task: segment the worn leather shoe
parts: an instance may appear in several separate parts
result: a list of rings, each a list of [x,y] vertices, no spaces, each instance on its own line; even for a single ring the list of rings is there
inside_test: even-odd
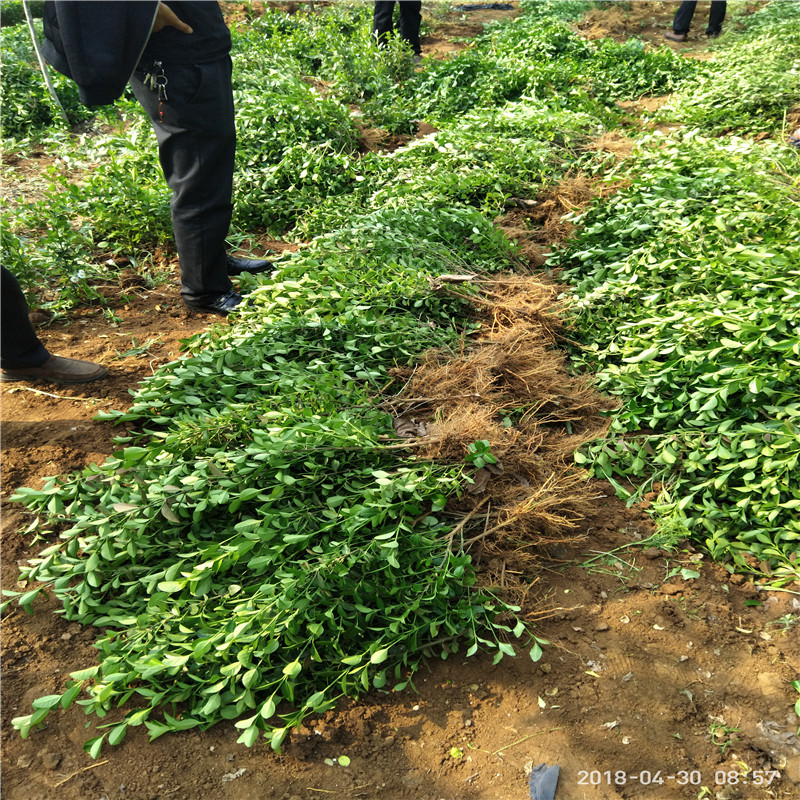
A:
[[[199,304],[188,302],[184,300],[184,304],[191,310],[204,313],[212,313],[223,316],[227,316],[229,312],[236,308],[242,303],[243,299],[241,295],[233,290],[228,291],[212,300]]]
[[[668,31],[664,34],[664,38],[676,42],[685,42],[689,39],[687,34],[679,34],[672,31]]]
[[[51,356],[45,363],[37,367],[28,367],[3,369],[0,378],[1,382],[22,381],[37,381],[64,384],[75,384],[91,382],[105,377],[109,374],[107,369],[100,365],[87,361],[56,356]]]
[[[273,263],[267,260],[259,260],[243,258],[235,258],[226,254],[226,264],[228,275],[235,276],[243,273],[256,274],[270,270],[274,268]]]

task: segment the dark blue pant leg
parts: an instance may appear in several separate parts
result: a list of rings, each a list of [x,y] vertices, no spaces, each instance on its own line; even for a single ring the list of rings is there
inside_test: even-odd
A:
[[[419,55],[421,51],[419,36],[421,20],[421,0],[397,0],[400,11],[400,17],[398,31],[401,38],[410,44],[415,53]],[[393,20],[394,9],[396,0],[375,0],[373,14],[373,33],[378,40],[379,44],[385,43],[387,35],[392,33],[394,29]]]
[[[373,11],[373,34],[377,38],[379,45],[385,44],[387,34],[391,34],[394,30],[393,19],[395,0],[375,0]]]
[[[697,3],[696,0],[684,0],[680,5],[674,16],[673,25],[673,31],[677,34],[688,34]]]
[[[232,289],[225,262],[226,243],[232,212],[232,189],[236,140],[231,78],[231,59],[226,57],[208,64],[190,65],[164,65],[167,99],[162,105],[157,92],[143,85],[144,72],[138,69],[131,80],[131,88],[149,116],[158,140],[159,157],[166,181],[173,191],[171,208],[174,237],[180,260],[182,284],[181,295],[185,300],[203,304]]]
[[[715,35],[720,33],[726,14],[727,3],[723,0],[711,0],[708,24],[706,31],[706,35]]]
[[[421,54],[420,38],[419,36],[421,21],[421,0],[399,0],[400,15],[399,32],[401,38],[409,43],[417,56]]]
[[[38,338],[29,319],[27,302],[16,278],[10,271],[3,267],[2,272],[0,320],[0,367],[8,369],[42,366],[51,356]]]

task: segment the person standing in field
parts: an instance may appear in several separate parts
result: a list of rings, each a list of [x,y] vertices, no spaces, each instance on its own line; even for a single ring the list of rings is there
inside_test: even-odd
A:
[[[671,41],[680,42],[686,42],[697,3],[695,0],[684,0],[680,5],[674,16],[672,30],[665,33],[665,38]],[[726,13],[727,3],[721,0],[711,0],[706,36],[710,38],[717,37],[720,33]]]
[[[420,31],[421,21],[421,0],[396,0],[399,8],[399,23],[398,30],[399,36],[411,46],[416,62],[421,59]],[[394,27],[393,18],[394,14],[395,0],[376,0],[374,4],[373,17],[373,35],[377,38],[379,46],[384,45],[388,36],[393,33]]]
[[[272,267],[270,261],[234,258],[226,253],[226,241],[232,214],[232,193],[236,137],[232,88],[231,37],[217,2],[177,0],[168,4],[151,1],[47,0],[45,5],[43,54],[54,68],[77,82],[81,99],[88,106],[110,104],[120,97],[128,82],[149,117],[157,138],[160,163],[167,183],[173,191],[170,205],[174,237],[181,268],[181,297],[187,308],[225,316],[242,302],[242,296],[234,290],[229,276],[266,271]]]

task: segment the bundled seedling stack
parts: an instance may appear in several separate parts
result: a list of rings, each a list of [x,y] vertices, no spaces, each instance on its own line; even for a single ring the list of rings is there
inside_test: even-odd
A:
[[[535,660],[542,651],[511,605],[476,587],[474,568],[461,543],[470,514],[450,515],[476,467],[488,468],[495,448],[514,468],[504,478],[514,513],[492,517],[498,531],[511,519],[527,523],[529,540],[574,523],[578,505],[549,506],[547,471],[524,468],[501,448],[515,437],[550,453],[572,495],[576,479],[562,457],[603,428],[581,409],[589,389],[555,370],[565,389],[514,401],[512,373],[503,357],[473,353],[463,340],[477,329],[476,304],[498,329],[491,344],[527,341],[520,320],[555,326],[531,301],[514,300],[485,276],[519,266],[512,248],[491,222],[497,213],[579,168],[601,172],[609,162],[587,143],[623,118],[615,100],[672,90],[701,71],[724,75],[726,61],[700,67],[666,50],[651,52],[640,44],[586,43],[564,23],[541,20],[550,4],[526,4],[528,12],[509,25],[493,27],[462,55],[415,72],[398,47],[384,54],[371,47],[366,5],[338,3],[318,14],[287,17],[272,11],[236,39],[240,135],[237,216],[239,226],[272,225],[312,243],[280,261],[275,274],[253,284],[252,303],[231,326],[214,330],[192,342],[189,354],[142,384],[130,411],[115,418],[138,428],[107,463],[16,496],[61,531],[25,572],[33,588],[16,599],[28,609],[39,592],[52,587],[69,618],[103,627],[99,665],[73,674],[64,694],[43,697],[15,724],[27,735],[53,708],[78,702],[102,718],[123,703],[128,711],[86,745],[93,755],[144,723],[152,736],[234,718],[247,745],[264,733],[277,748],[291,727],[346,694],[405,686],[423,655],[484,646],[501,658],[520,637]],[[790,577],[798,535],[792,519],[797,481],[796,287],[797,249],[796,161],[778,144],[707,140],[689,132],[643,145],[619,172],[631,185],[584,216],[580,236],[554,262],[576,286],[573,335],[587,343],[575,360],[598,370],[600,388],[623,401],[611,415],[612,434],[578,458],[613,480],[617,473],[648,487],[656,478],[673,488],[665,503],[717,556],[747,563],[747,553]],[[83,226],[60,225],[25,278],[45,282],[48,250],[134,248],[169,238],[167,204],[139,111],[122,104],[133,123],[112,138],[72,144],[74,158],[103,161],[82,186],[55,187],[45,202],[21,208],[19,219],[30,228],[79,212]],[[392,419],[404,405],[401,389],[422,354],[434,346],[439,354],[425,363],[442,382],[475,387],[491,401],[473,409],[491,435],[443,419],[439,439],[423,449],[395,439]],[[365,119],[407,132],[424,118],[440,131],[393,154],[356,154],[351,102],[360,102]],[[3,249],[23,265],[29,244],[3,229]],[[532,428],[537,414],[561,435],[561,449]],[[441,274],[470,276],[456,291],[442,291]],[[520,359],[527,388],[541,377],[530,360]],[[433,391],[425,401],[428,416],[446,399]],[[555,3],[558,14],[575,13],[586,4]],[[485,380],[464,378],[467,363]]]

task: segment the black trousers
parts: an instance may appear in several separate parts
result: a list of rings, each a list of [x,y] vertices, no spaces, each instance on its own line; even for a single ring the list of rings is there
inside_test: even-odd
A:
[[[50,358],[50,354],[39,340],[29,319],[27,302],[16,278],[10,271],[3,267],[1,271],[2,275],[2,283],[0,287],[0,349],[0,367],[9,369],[41,366]]]
[[[410,44],[415,54],[420,56],[421,50],[419,34],[421,22],[421,0],[397,0],[400,12],[398,31],[401,38]],[[374,3],[373,22],[373,32],[378,40],[379,44],[385,42],[387,35],[393,32],[393,17],[395,0],[378,0]]]
[[[690,0],[686,0],[680,4],[673,21],[673,31],[677,34],[688,34],[693,16],[698,2]],[[711,0],[708,24],[706,31],[706,35],[717,35],[721,30],[722,24],[725,18],[727,3],[721,0]]]
[[[227,56],[212,63],[191,65],[171,65],[165,60],[163,68],[166,81],[166,100],[144,83],[145,75],[153,70],[151,64],[140,64],[130,82],[134,94],[149,116],[157,138],[161,166],[167,183],[173,191],[170,205],[174,237],[180,261],[183,299],[199,303],[210,301],[232,288],[225,263],[226,243],[232,212],[232,190],[236,139],[231,77],[231,60]]]

